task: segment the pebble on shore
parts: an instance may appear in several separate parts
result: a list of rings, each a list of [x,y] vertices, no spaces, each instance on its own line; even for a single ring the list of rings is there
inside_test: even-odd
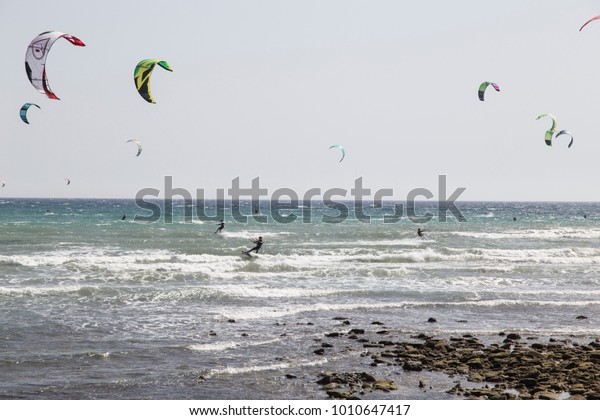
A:
[[[451,376],[464,376],[468,381],[486,383],[482,388],[465,389],[459,383],[447,392],[464,398],[481,399],[600,399],[600,338],[584,344],[579,344],[570,339],[562,340],[549,339],[546,343],[539,340],[530,344],[522,342],[519,333],[500,333],[503,341],[487,345],[471,334],[466,334],[460,337],[436,338],[422,334],[412,337],[413,341],[393,341],[388,335],[385,340],[363,340],[363,347],[369,349],[369,355],[373,361],[372,365],[399,366],[405,371],[424,371],[441,372]],[[399,387],[390,379],[377,379],[369,373],[324,373],[318,382],[332,399],[354,399],[367,392],[378,390],[391,391]],[[355,337],[360,330],[354,329],[347,334],[342,333],[326,334],[327,337],[348,338]],[[377,331],[363,331],[360,335],[377,334]]]

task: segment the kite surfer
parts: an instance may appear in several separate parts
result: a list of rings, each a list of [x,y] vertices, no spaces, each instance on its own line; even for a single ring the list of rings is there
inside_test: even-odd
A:
[[[255,253],[259,253],[258,252],[261,248],[263,244],[263,240],[262,236],[259,236],[258,239],[251,239],[252,242],[255,243],[255,246],[251,249],[247,251],[244,252],[245,254],[250,255],[250,252],[255,251]]]
[[[219,224],[218,223],[218,227],[217,230],[213,233],[219,233],[223,230],[225,225],[223,220],[222,218]]]
[[[418,228],[417,232],[418,236],[422,239],[425,239],[425,235],[424,234],[425,230],[420,228]]]

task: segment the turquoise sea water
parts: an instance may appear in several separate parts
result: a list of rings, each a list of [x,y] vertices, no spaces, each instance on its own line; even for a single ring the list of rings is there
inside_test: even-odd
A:
[[[230,206],[226,207],[224,233],[215,234],[216,220],[185,219],[186,204],[173,202],[173,223],[164,223],[164,216],[155,223],[133,221],[135,213],[148,214],[129,200],[82,200],[2,199],[0,209],[0,398],[134,399],[138,398],[183,399],[266,399],[325,398],[315,383],[321,370],[362,371],[369,363],[357,367],[361,351],[359,346],[339,345],[321,357],[314,354],[326,332],[370,327],[375,320],[401,336],[423,332],[442,335],[471,333],[491,337],[504,330],[534,336],[600,336],[600,246],[600,203],[528,203],[470,202],[457,204],[465,219],[417,224],[404,217],[398,223],[384,224],[382,209],[370,209],[372,223],[361,223],[351,214],[343,223],[324,223],[320,217],[337,212],[315,204],[311,223],[274,223],[267,201],[259,205],[268,222],[234,222]],[[266,241],[258,258],[249,259],[240,252],[253,246],[249,239],[262,235]],[[242,203],[238,210],[247,215],[254,213],[250,203]],[[435,212],[435,205],[423,205],[416,213]],[[416,237],[417,226],[427,229],[425,240]],[[284,378],[287,372],[299,377],[298,381]],[[334,318],[348,318],[349,326]],[[210,213],[216,204],[209,201]]]

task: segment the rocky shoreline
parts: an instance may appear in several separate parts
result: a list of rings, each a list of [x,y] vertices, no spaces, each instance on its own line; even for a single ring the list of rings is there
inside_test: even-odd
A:
[[[376,391],[391,392],[402,386],[402,377],[378,377],[377,367],[397,367],[406,372],[439,372],[470,384],[477,383],[480,387],[462,386],[459,380],[452,388],[445,390],[451,398],[504,400],[509,399],[560,399],[585,400],[600,399],[600,338],[559,338],[522,337],[518,334],[501,332],[495,337],[486,337],[485,344],[482,339],[469,334],[458,336],[439,337],[424,334],[414,335],[407,339],[396,339],[400,336],[376,321],[370,329],[352,328],[345,332],[325,333],[320,348],[313,352],[318,356],[326,356],[345,340],[352,340],[364,349],[363,356],[370,358],[371,372],[322,372],[316,384],[332,399],[360,399],[369,393]],[[419,380],[419,388],[427,388],[428,384]]]

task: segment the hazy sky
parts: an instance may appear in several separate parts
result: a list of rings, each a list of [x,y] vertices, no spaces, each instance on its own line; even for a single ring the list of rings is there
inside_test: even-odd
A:
[[[449,191],[466,186],[463,200],[599,200],[600,120],[600,21],[578,30],[586,20],[600,13],[600,3],[590,0],[499,1],[301,0],[98,1],[91,4],[82,1],[0,0],[0,35],[3,61],[0,76],[0,179],[7,180],[0,197],[132,197],[143,187],[163,189],[163,177],[171,175],[175,186],[189,189],[204,188],[211,197],[217,188],[228,188],[237,176],[245,187],[258,175],[264,189],[293,188],[301,194],[309,188],[350,188],[361,175],[366,188],[392,188],[401,200],[411,188],[436,188],[438,175],[447,174]],[[26,77],[24,59],[27,46],[36,35],[51,29],[72,34],[87,44],[83,49],[61,39],[54,44],[47,62],[48,82],[61,101],[50,100],[35,90]],[[137,62],[148,57],[168,61],[174,73],[157,68],[152,79],[152,93],[157,104],[146,103],[135,90],[132,73]],[[544,112],[558,116],[558,128],[570,130],[576,139],[570,150],[564,136],[548,148],[542,139],[551,122],[534,119]],[[485,102],[478,101],[477,88],[482,81],[498,82],[502,92],[488,91]],[[42,109],[31,109],[28,126],[19,119],[19,108],[26,102],[36,102]],[[327,149],[338,142],[347,149],[346,159],[339,164],[339,151]],[[135,144],[125,142],[133,137],[143,142],[144,150],[137,158]]]

